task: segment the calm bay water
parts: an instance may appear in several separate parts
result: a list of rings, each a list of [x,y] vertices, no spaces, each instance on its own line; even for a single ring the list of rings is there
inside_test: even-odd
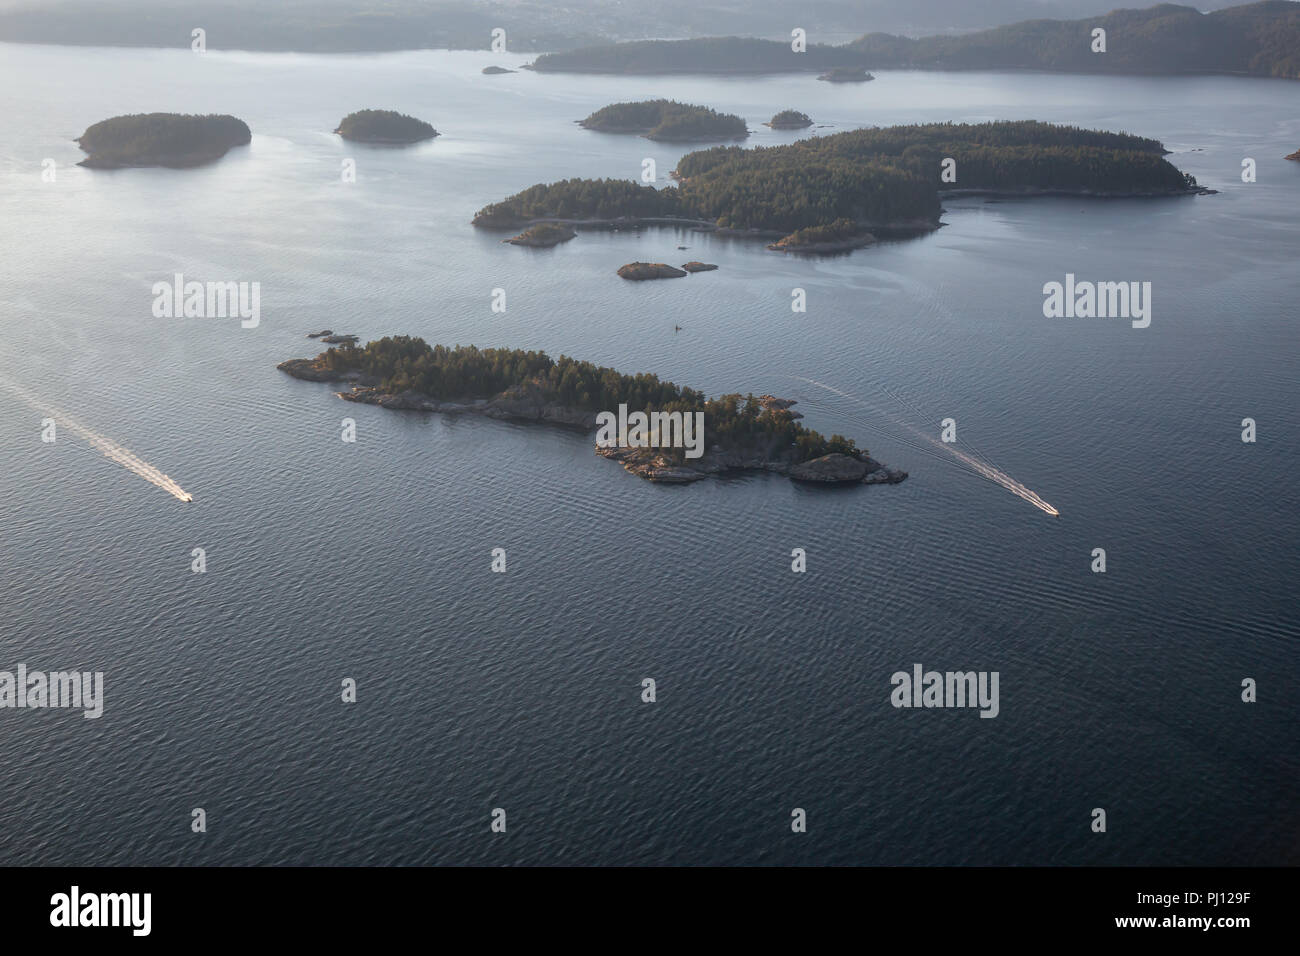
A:
[[[0,668],[103,670],[105,715],[0,710],[0,861],[7,863],[647,863],[1268,864],[1300,862],[1296,575],[1298,165],[1281,159],[1300,145],[1294,83],[1228,78],[1117,78],[884,72],[871,85],[836,87],[807,78],[480,76],[488,54],[427,52],[361,58],[0,46],[0,448]],[[951,201],[938,234],[824,260],[781,258],[756,244],[673,230],[588,234],[552,251],[517,250],[468,225],[477,208],[534,183],[574,176],[636,177],[650,156],[664,179],[683,149],[580,130],[572,121],[607,103],[662,95],[745,115],[757,146],[797,139],[758,125],[781,108],[803,109],[832,130],[907,122],[1035,118],[1155,136],[1216,196],[1154,201]],[[303,334],[320,329],[560,352],[702,388],[793,396],[812,428],[849,435],[912,477],[902,485],[826,492],[764,475],[662,488],[624,474],[579,433],[344,405],[324,386],[290,380],[274,364],[318,350]],[[151,111],[232,112],[253,127],[253,143],[200,170],[82,171],[74,137],[105,116]],[[1001,714],[892,708],[889,676],[918,662],[928,669],[1000,671]],[[150,286],[178,271],[193,279],[261,282],[263,321],[154,319]],[[1041,287],[1065,277],[1153,282],[1153,322],[1043,318]],[[196,496],[185,506],[64,431],[53,447],[39,442],[41,413],[7,382],[127,447]],[[431,121],[444,135],[399,151],[346,145],[329,133],[347,111],[393,107]],[[910,426],[934,434],[952,416],[960,438],[1062,511],[1054,519],[949,460],[918,451]],[[623,283],[613,273],[624,261],[716,261],[719,271],[664,283]],[[492,547],[508,550],[508,574],[488,573]],[[488,833],[491,808],[507,808],[508,833]],[[808,834],[790,833],[791,808],[808,810]],[[808,574],[789,572],[793,547],[808,549]],[[1108,833],[1089,832],[1091,808],[1107,808]],[[339,703],[342,678],[358,681],[358,704]],[[1240,183],[1241,158],[1258,160],[1258,183]],[[338,440],[343,416],[358,420],[356,445]],[[190,833],[191,808],[207,810],[209,833]],[[1240,702],[1242,678],[1259,681],[1259,703]],[[1245,416],[1259,421],[1259,443],[1239,441]],[[657,680],[658,703],[640,703],[642,678]],[[189,572],[194,547],[207,549],[207,574]],[[1107,549],[1107,574],[1089,572],[1094,547]],[[793,287],[807,290],[807,314],[790,312]],[[507,290],[507,313],[490,311],[492,289]],[[357,183],[339,181],[343,159],[356,159]]]

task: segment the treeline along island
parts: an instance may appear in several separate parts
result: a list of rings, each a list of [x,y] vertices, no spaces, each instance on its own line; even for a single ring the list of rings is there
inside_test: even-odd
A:
[[[360,348],[349,345],[329,349],[313,359],[293,359],[277,366],[291,376],[310,381],[351,383],[351,390],[337,393],[346,400],[408,410],[475,413],[495,417],[594,428],[598,413],[623,407],[637,411],[704,415],[704,454],[689,460],[681,448],[629,447],[597,448],[599,454],[622,462],[627,470],[658,482],[690,482],[731,470],[761,470],[784,474],[798,480],[827,483],[895,483],[907,474],[883,467],[850,439],[836,434],[828,438],[799,424],[792,401],[766,396],[727,394],[711,400],[704,393],[661,380],[654,374],[628,374],[564,356],[554,360],[544,352],[431,345],[418,337],[398,336],[375,340]]]
[[[596,224],[685,220],[706,228],[782,237],[813,227],[831,227],[843,234],[845,221],[855,224],[859,236],[872,233],[909,234],[938,228],[941,194],[952,191],[1023,195],[1051,193],[1100,196],[1179,196],[1200,191],[1194,179],[1168,163],[1161,143],[1137,136],[1027,121],[976,124],[932,124],[856,130],[765,148],[719,146],[686,154],[673,172],[678,186],[659,189],[625,180],[570,179],[531,187],[478,211],[473,224],[484,228],[519,229],[542,221]]]

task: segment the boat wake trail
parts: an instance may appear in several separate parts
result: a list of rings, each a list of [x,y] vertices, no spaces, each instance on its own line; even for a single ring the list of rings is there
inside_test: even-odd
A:
[[[901,418],[896,418],[897,422],[929,445],[938,449],[955,460],[975,474],[1002,487],[1048,514],[1059,517],[1060,512],[1037,494],[989,462],[981,455],[977,457],[970,455],[934,438]],[[874,412],[878,410],[855,396],[813,379],[795,376],[800,380],[829,391]],[[912,442],[904,442],[914,448],[932,454],[927,448],[919,446]],[[882,386],[882,391],[896,402],[902,402]],[[914,413],[921,414],[914,406],[909,406]]]
[[[166,474],[141,459],[129,450],[86,426],[74,418],[44,403],[20,386],[6,379],[0,378],[0,382],[34,409],[47,415],[70,430],[108,458],[184,502],[193,501],[192,496]]]

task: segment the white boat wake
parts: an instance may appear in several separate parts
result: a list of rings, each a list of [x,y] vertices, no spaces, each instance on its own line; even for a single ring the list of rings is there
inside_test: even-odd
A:
[[[0,382],[34,409],[51,417],[56,423],[69,429],[106,457],[184,502],[191,502],[194,498],[174,480],[160,470],[141,459],[131,451],[86,426],[74,418],[44,403],[22,387],[6,379],[0,378]]]
[[[905,427],[919,438],[951,456],[979,476],[995,483],[1050,515],[1059,516],[1059,511],[1030,489],[990,463],[981,456],[977,458],[936,439],[900,418],[897,422]],[[876,412],[871,405],[852,395],[813,379],[795,376],[800,380],[824,389]],[[886,395],[898,402],[897,398],[881,386]],[[913,447],[919,447],[910,442],[906,442]],[[919,414],[913,405],[912,410]]]

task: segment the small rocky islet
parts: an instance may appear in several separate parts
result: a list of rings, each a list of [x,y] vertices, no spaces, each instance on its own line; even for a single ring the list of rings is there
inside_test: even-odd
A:
[[[549,248],[570,240],[576,237],[576,231],[568,225],[553,223],[540,223],[529,227],[517,235],[503,240],[502,243],[537,248]]]
[[[711,108],[664,99],[615,103],[598,110],[577,123],[585,129],[609,133],[636,134],[655,141],[674,143],[709,142],[746,139],[749,133],[745,120],[737,115],[717,112]]]
[[[625,264],[617,270],[617,274],[624,279],[635,281],[641,281],[664,278],[680,278],[692,273],[714,271],[718,269],[718,265],[695,261],[685,263],[679,268],[661,262],[653,263],[639,261]]]
[[[813,121],[807,114],[794,110],[784,110],[774,115],[769,121],[762,124],[772,129],[785,130],[809,128],[813,125]]]
[[[359,340],[359,336],[355,334],[345,333],[336,333],[332,330],[328,329],[313,333],[308,333],[306,337],[313,339],[317,339],[324,344],[339,345],[355,345]]]
[[[342,119],[334,133],[351,142],[376,145],[409,145],[437,137],[440,133],[430,124],[417,118],[391,110],[365,109],[348,114]]]
[[[824,226],[816,226],[798,230],[767,246],[769,250],[791,253],[805,253],[822,254],[840,252],[865,247],[876,242],[875,236],[861,227],[852,220],[844,218]]]

